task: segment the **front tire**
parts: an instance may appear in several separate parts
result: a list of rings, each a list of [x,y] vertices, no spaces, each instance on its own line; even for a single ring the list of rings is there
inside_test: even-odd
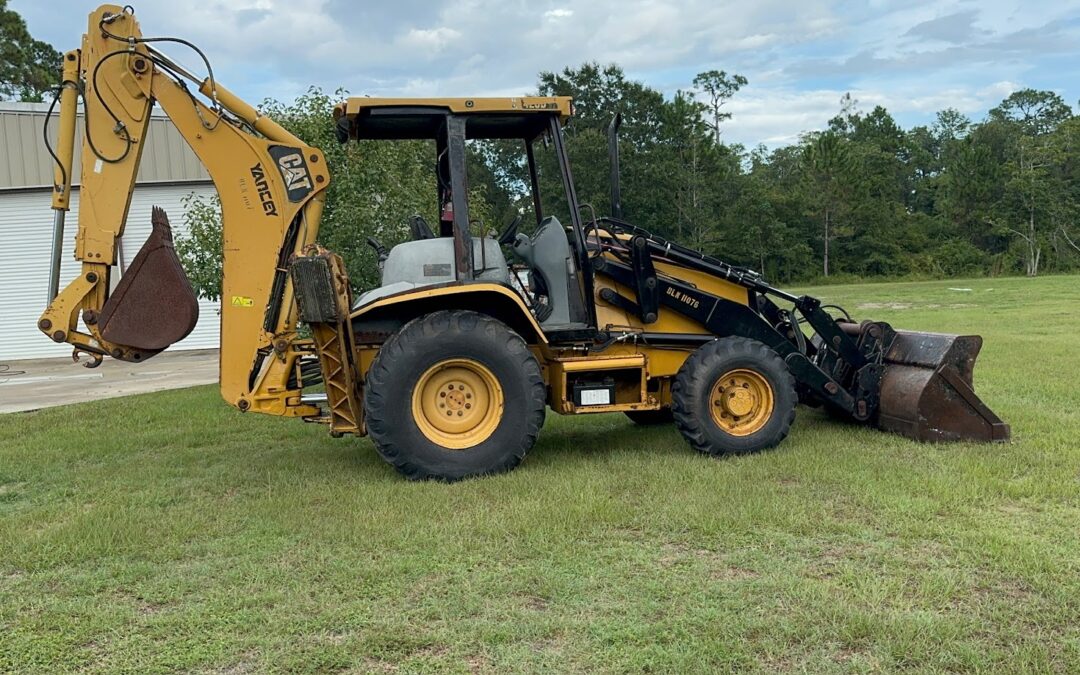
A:
[[[477,312],[455,310],[431,313],[410,321],[381,347],[366,377],[364,400],[368,432],[381,456],[408,479],[454,481],[469,477],[508,471],[519,464],[536,440],[545,416],[546,392],[538,364],[520,336],[499,321]]]
[[[795,417],[795,407],[798,401],[794,379],[784,362],[775,351],[759,341],[737,337],[719,339],[701,346],[688,358],[679,371],[672,386],[672,407],[675,424],[685,438],[697,451],[714,456],[755,452],[777,445],[785,438]]]

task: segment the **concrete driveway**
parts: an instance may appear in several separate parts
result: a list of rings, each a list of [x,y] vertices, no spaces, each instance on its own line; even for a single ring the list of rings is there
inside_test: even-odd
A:
[[[87,369],[65,358],[22,360],[0,363],[0,413],[20,412],[74,403],[214,383],[218,378],[218,350],[166,351],[141,364],[134,364],[107,358],[98,368]]]

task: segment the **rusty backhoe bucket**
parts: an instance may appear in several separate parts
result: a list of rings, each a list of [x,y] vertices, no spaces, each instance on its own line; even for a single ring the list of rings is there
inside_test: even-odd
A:
[[[152,216],[152,232],[132,262],[103,307],[98,320],[102,336],[108,341],[143,351],[145,358],[164,349],[187,336],[196,325],[199,310],[196,296],[175,252],[171,228],[165,210],[154,206]]]
[[[921,441],[1004,441],[1010,438],[1010,428],[993,413],[973,391],[973,366],[982,346],[982,337],[903,331],[897,330],[895,338],[885,355],[885,367],[881,382],[878,424],[883,429]]]

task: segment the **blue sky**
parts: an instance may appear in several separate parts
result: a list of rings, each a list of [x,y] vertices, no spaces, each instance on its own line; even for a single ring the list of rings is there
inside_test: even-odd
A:
[[[750,81],[728,108],[735,116],[725,127],[725,139],[751,146],[761,143],[773,146],[794,140],[800,132],[820,128],[837,112],[841,95],[850,91],[864,111],[881,103],[905,126],[932,121],[935,111],[952,106],[977,120],[1012,91],[1025,87],[1054,90],[1076,109],[1080,92],[1080,4],[1077,0],[893,1],[684,0],[676,3],[651,0],[364,0],[154,0],[134,4],[145,34],[183,36],[205,48],[221,81],[252,103],[268,97],[288,100],[312,84],[331,90],[341,86],[358,95],[517,95],[534,90],[538,71],[575,66],[587,60],[619,63],[633,77],[669,94],[689,86],[696,72],[715,68],[744,74]],[[93,4],[71,0],[13,0],[9,5],[24,15],[33,34],[63,50],[76,46]],[[192,67],[198,60],[177,48],[168,53]]]

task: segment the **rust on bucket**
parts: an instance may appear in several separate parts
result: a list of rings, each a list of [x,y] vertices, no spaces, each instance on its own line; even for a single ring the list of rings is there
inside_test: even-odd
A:
[[[1004,441],[1010,438],[1010,427],[994,414],[975,393],[973,382],[974,363],[983,344],[980,336],[963,336],[898,330],[884,357],[885,368],[881,382],[878,424],[880,428],[922,441]]]
[[[103,337],[110,342],[146,352],[148,356],[161,351],[190,334],[197,322],[199,310],[197,298],[176,254],[170,225],[165,211],[154,206],[152,217],[152,232],[104,305],[97,319]]]

